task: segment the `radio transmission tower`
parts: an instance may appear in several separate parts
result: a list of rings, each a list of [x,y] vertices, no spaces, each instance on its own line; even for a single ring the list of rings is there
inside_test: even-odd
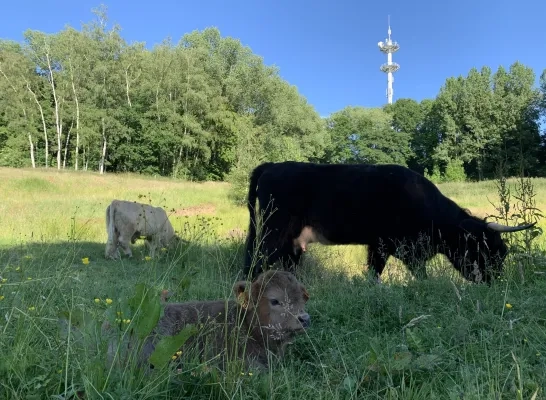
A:
[[[397,42],[391,40],[390,15],[388,21],[388,37],[385,42],[380,41],[378,44],[380,51],[387,54],[387,63],[381,65],[380,70],[383,72],[387,73],[387,87],[386,96],[388,100],[388,104],[392,104],[393,90],[392,85],[394,81],[393,74],[395,72],[400,68],[400,65],[392,61],[392,53],[398,51],[400,47]]]

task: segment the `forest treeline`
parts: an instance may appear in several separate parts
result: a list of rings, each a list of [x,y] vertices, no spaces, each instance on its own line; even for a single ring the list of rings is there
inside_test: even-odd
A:
[[[347,107],[322,119],[296,88],[281,78],[276,68],[264,64],[262,59],[234,38],[222,37],[218,29],[211,28],[186,34],[176,44],[168,39],[148,50],[143,43],[128,43],[121,37],[119,25],[108,27],[106,9],[94,9],[95,19],[78,30],[68,26],[54,35],[27,29],[22,43],[8,40],[0,40],[0,166],[41,167],[153,174],[196,180],[228,180],[244,183],[250,169],[262,161],[300,160],[326,162],[398,163],[430,176],[435,180],[486,179],[494,176],[498,166],[502,164],[506,175],[518,174],[523,166],[527,175],[546,176],[546,144],[539,123],[545,113],[546,71],[542,72],[539,88],[535,87],[535,71],[518,62],[495,71],[488,67],[470,70],[466,76],[448,78],[435,99],[422,100],[402,99],[381,108]]]

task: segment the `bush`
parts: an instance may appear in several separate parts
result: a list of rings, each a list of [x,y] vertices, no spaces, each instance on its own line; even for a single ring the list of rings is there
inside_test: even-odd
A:
[[[432,174],[429,174],[428,169],[425,168],[424,175],[427,179],[431,180],[433,183],[437,184],[445,182],[462,182],[466,181],[466,175],[463,164],[462,160],[455,159],[457,160],[449,160],[446,165],[444,173],[441,173],[438,165],[434,165],[433,169]]]
[[[466,176],[462,160],[457,159],[455,160],[449,160],[446,166],[444,176],[444,182],[463,182],[466,180]]]

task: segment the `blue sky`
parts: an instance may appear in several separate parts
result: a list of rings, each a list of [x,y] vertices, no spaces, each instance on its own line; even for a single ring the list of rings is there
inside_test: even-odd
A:
[[[487,65],[494,70],[503,64],[507,69],[512,62],[519,61],[534,69],[537,79],[546,67],[546,0],[527,0],[513,1],[499,0],[419,1],[395,0],[391,2],[344,0],[338,2],[319,0],[286,1],[210,0],[195,1],[157,0],[151,2],[120,0],[103,0],[107,6],[110,23],[121,24],[123,37],[129,42],[144,41],[149,48],[169,35],[175,44],[184,33],[212,26],[217,26],[222,35],[238,38],[264,59],[265,64],[278,66],[282,77],[297,87],[321,115],[325,116],[348,105],[371,107],[381,106],[386,103],[386,75],[378,69],[387,57],[379,51],[377,43],[387,37],[387,14],[391,15],[392,38],[400,44],[400,49],[392,58],[402,66],[394,75],[394,99],[409,97],[418,100],[435,97],[447,77],[468,74],[469,68]],[[67,24],[79,29],[82,23],[93,20],[91,9],[100,5],[100,0],[61,0],[41,1],[19,0],[4,2],[0,19],[0,38],[21,41],[23,30],[30,28],[50,33],[58,32]]]

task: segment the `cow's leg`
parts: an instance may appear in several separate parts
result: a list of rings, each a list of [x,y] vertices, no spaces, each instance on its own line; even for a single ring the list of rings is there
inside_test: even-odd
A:
[[[280,260],[285,268],[286,269],[294,274],[296,268],[299,264],[302,254],[302,249],[300,248],[295,251],[293,245],[290,241],[285,244],[280,252],[279,256]]]
[[[115,227],[113,230],[113,234],[111,238],[109,237],[107,241],[105,254],[106,258],[109,258],[116,259],[120,257],[118,246],[119,244],[119,233]]]
[[[254,253],[254,240],[258,239],[257,260],[252,273],[252,278],[254,278],[263,272],[263,266],[269,267],[280,260],[284,267],[286,262],[293,261],[299,261],[299,256],[294,256],[293,244],[294,232],[292,232],[294,224],[289,215],[285,215],[278,210],[266,216],[263,224],[261,238],[247,238],[245,260],[245,265],[243,271],[243,276],[248,277],[250,270],[253,251]]]
[[[155,250],[157,249],[159,242],[159,235],[154,235],[150,237],[147,237],[145,242],[150,254],[150,257],[154,258],[155,254]]]
[[[129,256],[127,257],[132,257],[132,251],[130,247],[130,243],[133,236],[134,228],[131,226],[125,226],[120,230],[119,237],[119,243],[125,255]]]
[[[386,265],[388,258],[391,254],[390,248],[386,246],[377,244],[368,244],[368,268],[373,270],[375,274],[375,278],[379,284],[381,281],[381,275]]]
[[[270,228],[268,227],[264,229],[265,233],[262,237],[261,245],[259,250],[260,256],[252,274],[253,279],[263,271],[263,266],[269,267],[280,261],[284,270],[288,263],[298,264],[300,256],[294,254],[293,243],[292,244],[293,237],[285,232],[290,227],[289,222],[289,218],[284,219],[279,214],[275,218],[271,217],[271,226],[280,228]],[[248,275],[248,270],[245,265],[246,272]]]
[[[280,234],[275,234],[271,233],[264,241],[264,245],[265,257],[266,265],[270,266],[275,264],[276,262],[280,261],[282,265],[283,269],[286,269],[286,264],[293,260],[293,250],[292,243],[290,242],[283,243]]]

